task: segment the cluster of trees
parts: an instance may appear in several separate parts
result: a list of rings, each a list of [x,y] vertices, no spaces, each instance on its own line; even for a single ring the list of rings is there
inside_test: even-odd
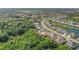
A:
[[[10,50],[9,49],[14,50],[18,49],[16,50],[22,50],[20,49],[24,50],[26,49],[27,50],[47,50],[52,49],[50,50],[61,49],[71,49],[69,48],[68,47],[64,45],[60,45],[54,42],[54,41],[47,37],[41,36],[37,33],[36,33],[34,29],[29,29],[28,31],[24,31],[26,32],[21,35],[16,36],[11,38],[13,40],[10,40],[7,42],[0,45],[0,49],[3,49],[8,50],[6,49]]]
[[[6,42],[10,37],[11,36],[21,35],[27,30],[30,28],[34,28],[34,27],[31,21],[26,20],[25,22],[24,20],[20,22],[19,21],[17,22],[13,20],[14,21],[6,22],[1,22],[0,25],[0,32],[1,30],[0,37],[0,42]]]
[[[75,17],[79,17],[79,13],[77,12],[73,12],[75,13],[70,13],[66,14],[70,17],[65,18],[61,19],[64,20],[71,21],[77,23],[79,22],[79,18],[75,18]]]
[[[32,21],[30,20],[28,20],[24,18],[23,19],[22,21],[17,21],[19,22],[12,20],[9,22],[4,22],[0,23],[0,49],[11,50],[22,50],[20,49],[24,50],[22,49],[26,50],[24,49],[31,50],[44,50],[47,49],[45,50],[50,49],[54,49],[52,50],[57,49],[70,49],[68,46],[64,45],[60,45],[55,42],[52,40],[50,38],[39,35],[35,30],[35,28]]]

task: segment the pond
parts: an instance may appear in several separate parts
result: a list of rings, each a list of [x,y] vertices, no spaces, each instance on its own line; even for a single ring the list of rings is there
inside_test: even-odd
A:
[[[68,28],[67,31],[75,33],[78,38],[79,36],[79,30],[78,29]]]

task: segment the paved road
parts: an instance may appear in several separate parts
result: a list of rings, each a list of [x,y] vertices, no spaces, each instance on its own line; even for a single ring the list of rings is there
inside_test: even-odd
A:
[[[47,30],[51,32],[53,32],[60,36],[65,38],[67,40],[72,40],[74,42],[79,44],[79,41],[78,41],[75,39],[68,36],[62,36],[64,35],[59,33],[56,31],[52,31],[54,30],[49,28],[43,23],[47,20],[42,20],[41,25]]]

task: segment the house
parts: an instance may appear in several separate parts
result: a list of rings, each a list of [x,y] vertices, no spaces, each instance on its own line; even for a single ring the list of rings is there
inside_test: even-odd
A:
[[[60,28],[59,28],[57,30],[60,34],[62,29]]]
[[[61,29],[60,33],[62,34],[66,34],[66,30],[62,29]]]
[[[73,26],[74,24],[74,22],[70,21],[68,21],[68,25],[69,25]]]
[[[67,18],[69,16],[65,15],[62,15],[58,18]]]
[[[73,41],[68,39],[66,45],[67,45],[71,48],[75,48],[79,45],[77,43],[73,42]]]
[[[79,37],[77,37],[77,41],[79,41]]]
[[[57,38],[57,34],[52,32],[48,35],[53,39],[56,39]]]
[[[41,29],[43,30],[39,30],[39,33],[44,36],[49,36],[50,32],[45,30],[46,29]]]
[[[38,30],[42,28],[41,27],[39,23],[35,22],[34,24],[35,26]]]
[[[55,41],[60,44],[62,44],[66,43],[66,42],[65,38],[59,36]]]
[[[79,28],[79,24],[76,25],[74,26]]]
[[[53,25],[49,23],[45,24],[49,27],[52,27]]]

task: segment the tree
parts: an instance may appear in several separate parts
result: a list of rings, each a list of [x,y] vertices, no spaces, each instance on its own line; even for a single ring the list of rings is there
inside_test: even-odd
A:
[[[55,49],[60,50],[71,50],[71,48],[70,48],[66,45],[58,45],[60,46]]]
[[[9,38],[8,34],[3,34],[5,35],[0,36],[0,41],[2,42],[6,42]]]

